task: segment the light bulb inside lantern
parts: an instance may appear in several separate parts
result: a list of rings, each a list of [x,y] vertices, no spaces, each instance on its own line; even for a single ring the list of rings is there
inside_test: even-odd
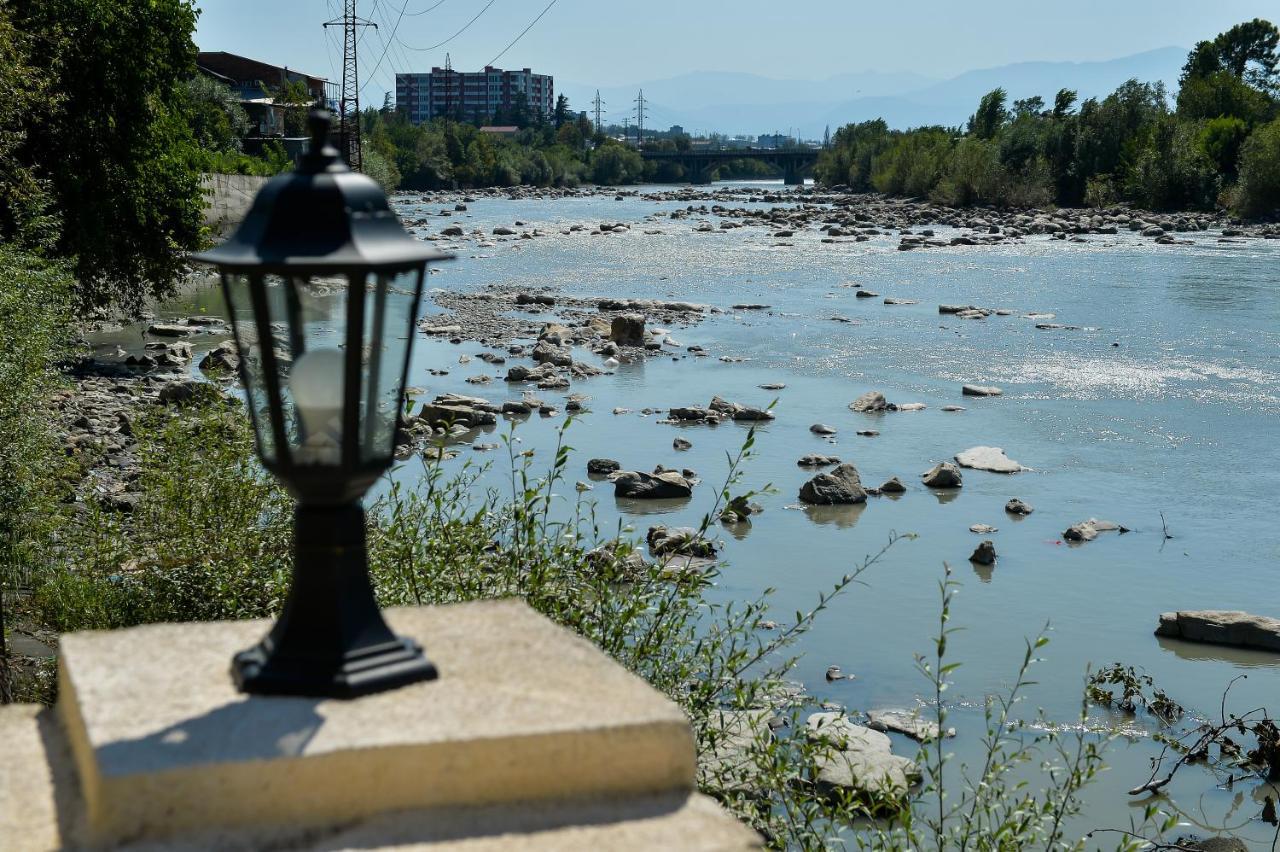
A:
[[[302,443],[299,459],[303,463],[326,464],[339,464],[343,425],[343,394],[345,359],[342,353],[333,349],[319,349],[305,353],[294,362],[289,379],[289,387],[302,422],[305,439]]]

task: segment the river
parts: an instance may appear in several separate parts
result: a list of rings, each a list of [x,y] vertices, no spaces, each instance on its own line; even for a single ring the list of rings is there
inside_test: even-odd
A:
[[[478,198],[450,217],[431,215],[431,234],[451,223],[489,231],[518,222],[547,234],[532,240],[452,241],[459,257],[432,274],[429,286],[463,293],[491,285],[553,287],[567,295],[678,299],[718,306],[760,302],[770,309],[712,314],[695,326],[671,329],[681,345],[702,345],[711,356],[649,358],[572,387],[592,399],[567,436],[575,450],[563,499],[571,501],[588,457],[615,457],[625,469],[694,468],[704,480],[690,503],[643,515],[616,502],[607,483],[591,492],[605,529],[620,519],[642,536],[650,523],[697,526],[747,429],[741,424],[676,428],[639,410],[705,404],[714,395],[760,407],[777,398],[774,421],[762,425],[742,486],[775,485],[748,529],[718,531],[727,563],[712,594],[716,600],[747,599],[770,587],[780,617],[806,607],[894,532],[913,532],[824,614],[798,647],[804,653],[796,675],[816,698],[858,710],[917,706],[930,690],[912,665],[938,627],[938,583],[948,562],[963,585],[954,605],[951,658],[962,662],[953,692],[956,757],[972,762],[982,731],[982,696],[1008,685],[1029,636],[1051,624],[1028,704],[1067,724],[1078,714],[1085,670],[1118,661],[1137,666],[1195,714],[1216,715],[1222,691],[1235,676],[1231,706],[1242,711],[1280,698],[1280,661],[1274,655],[1162,640],[1151,635],[1162,610],[1239,609],[1280,617],[1280,531],[1272,504],[1280,486],[1275,450],[1280,424],[1280,241],[1222,242],[1201,234],[1188,246],[1165,246],[1126,232],[1075,243],[1036,235],[1014,244],[898,251],[896,234],[861,242],[824,243],[812,228],[780,243],[761,227],[709,233],[667,216],[688,202],[599,195],[560,199]],[[1147,779],[1153,723],[1094,714],[1097,725],[1116,724],[1129,734],[1107,755],[1111,770],[1092,788],[1083,827],[1125,827],[1142,812],[1122,791]],[[419,336],[410,384],[438,392],[518,399],[523,388],[480,361],[458,364],[485,348]],[[1221,791],[1206,772],[1192,767],[1170,789],[1189,820],[1229,825],[1237,835],[1269,844],[1273,829],[1255,820],[1263,792],[1247,784]],[[908,493],[851,508],[799,509],[796,490],[812,474],[794,463],[814,451],[855,463],[866,485],[900,476]],[[1030,470],[1013,475],[966,471],[962,490],[945,496],[920,486],[920,472],[975,444],[1000,447]],[[563,419],[532,417],[514,432],[544,463]],[[1062,542],[1065,528],[1096,516],[1131,528],[1079,546]],[[895,402],[925,402],[923,411],[855,415],[847,404],[870,389]],[[938,313],[948,303],[1011,309],[1011,315],[969,321]],[[992,569],[972,567],[967,558],[982,538],[992,539],[1000,557]],[[439,213],[440,205],[401,195],[395,206],[408,219]],[[629,222],[631,231],[601,236],[561,231],[602,222]],[[1039,330],[1029,312],[1049,313],[1080,330]],[[919,304],[886,306],[881,298],[856,299],[851,284]],[[962,383],[1000,386],[999,398],[961,397]],[[1002,509],[1015,495],[1036,508],[1019,520]],[[217,301],[203,293],[171,307],[179,314]],[[491,385],[469,385],[464,378],[487,371],[496,377]],[[492,458],[465,449],[449,466]],[[839,430],[833,440],[809,432],[820,421]],[[827,682],[830,664],[857,678]],[[916,745],[895,736],[895,750],[912,755]],[[983,537],[968,531],[977,522],[999,528]],[[676,434],[693,442],[686,452],[672,450]],[[503,476],[504,461],[494,458],[493,484]],[[776,191],[781,184],[738,184]]]

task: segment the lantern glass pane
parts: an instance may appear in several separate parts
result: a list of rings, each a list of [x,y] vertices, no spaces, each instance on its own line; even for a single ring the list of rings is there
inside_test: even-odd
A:
[[[361,373],[364,384],[361,395],[362,439],[360,445],[360,458],[363,463],[390,461],[394,450],[395,431],[402,411],[405,374],[413,337],[423,269],[419,268],[394,274],[371,273],[365,278],[364,331],[364,349]]]
[[[233,276],[226,289],[247,379],[246,396],[252,412],[263,461],[302,466],[341,466],[348,286],[346,277],[288,277],[267,275],[258,277]]]
[[[253,288],[262,286],[259,278],[257,284],[249,275],[228,273],[223,276],[224,290],[239,356],[246,403],[254,426],[260,455],[267,464],[278,461],[276,431],[273,427],[273,414],[259,327],[256,322],[252,296]]]

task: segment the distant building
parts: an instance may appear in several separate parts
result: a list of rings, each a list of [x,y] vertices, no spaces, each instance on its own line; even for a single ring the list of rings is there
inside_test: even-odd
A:
[[[673,137],[685,135],[685,130],[681,125],[675,124],[670,127],[668,131],[668,135]]]
[[[317,104],[336,106],[337,88],[326,79],[223,51],[210,52],[202,51],[197,54],[197,71],[229,86],[238,97],[253,126],[249,135],[261,137],[280,136],[284,131],[285,107],[275,103],[273,94],[287,82],[302,82]]]
[[[757,143],[758,147],[769,149],[775,149],[787,147],[793,142],[790,137],[780,134],[762,134],[757,137]]]
[[[483,126],[479,128],[479,132],[495,136],[504,137],[514,137],[518,133],[520,128],[516,126],[511,125],[507,126]]]
[[[523,106],[531,115],[550,116],[553,111],[555,98],[552,76],[532,73],[531,69],[507,70],[487,66],[481,72],[464,72],[433,67],[430,73],[396,73],[396,107],[415,124],[447,116],[470,122],[482,122],[499,113],[509,115]]]

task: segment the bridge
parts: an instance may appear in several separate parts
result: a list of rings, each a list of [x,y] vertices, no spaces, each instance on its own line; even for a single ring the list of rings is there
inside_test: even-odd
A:
[[[802,185],[807,172],[811,172],[820,152],[816,149],[777,149],[739,148],[733,149],[674,151],[641,151],[642,156],[646,161],[673,162],[683,167],[688,180],[695,184],[709,184],[716,166],[735,160],[752,159],[766,163],[782,171],[785,185]]]

